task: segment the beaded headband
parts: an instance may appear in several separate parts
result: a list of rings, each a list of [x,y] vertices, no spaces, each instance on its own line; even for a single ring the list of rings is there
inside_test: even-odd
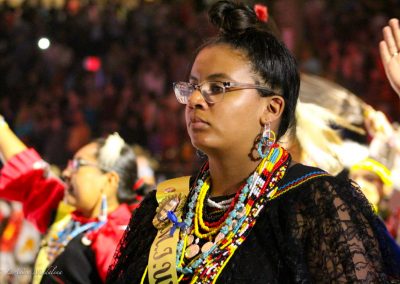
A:
[[[393,182],[392,183],[391,173],[389,169],[382,164],[370,158],[368,158],[364,160],[358,163],[357,163],[350,168],[351,171],[361,169],[368,170],[373,172],[377,175],[378,175],[384,184],[390,186]]]

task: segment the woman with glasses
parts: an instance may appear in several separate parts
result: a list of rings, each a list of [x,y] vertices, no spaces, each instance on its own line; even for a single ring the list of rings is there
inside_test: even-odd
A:
[[[123,139],[117,134],[110,135],[105,139],[99,139],[79,149],[62,173],[62,181],[50,173],[48,165],[41,158],[35,150],[27,148],[15,135],[0,115],[0,151],[2,155],[4,164],[0,176],[0,197],[22,202],[25,216],[29,220],[34,223],[41,232],[46,234],[42,242],[33,273],[33,283],[101,283],[105,281],[105,277],[117,245],[129,220],[131,212],[127,204],[135,199],[136,193],[133,189],[137,180],[137,170],[135,154],[130,146],[124,143]],[[74,207],[75,211],[67,214],[61,218],[54,218],[60,203],[63,199],[68,204]],[[15,272],[14,278],[18,278],[18,272]]]
[[[277,143],[294,123],[294,115],[299,89],[299,78],[295,60],[286,47],[271,34],[265,22],[267,16],[265,7],[256,6],[254,10],[237,2],[221,1],[213,5],[209,13],[210,18],[219,31],[218,36],[207,41],[196,53],[187,82],[174,83],[174,90],[178,101],[185,105],[187,129],[193,145],[208,157],[204,164],[190,180],[182,178],[161,183],[143,202],[131,220],[116,257],[116,261],[107,279],[109,283],[348,283],[383,283],[400,278],[400,267],[384,228],[359,190],[349,182],[340,180],[317,168],[308,167],[292,160],[290,154]]]

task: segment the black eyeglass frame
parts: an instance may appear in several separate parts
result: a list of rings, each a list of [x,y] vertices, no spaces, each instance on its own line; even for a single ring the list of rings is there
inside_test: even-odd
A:
[[[73,159],[68,161],[67,167],[69,170],[70,168],[72,172],[77,172],[79,169],[80,168],[84,166],[95,167],[99,169],[104,172],[109,172],[110,170],[106,168],[95,163],[90,162],[85,160],[81,158],[73,158]]]

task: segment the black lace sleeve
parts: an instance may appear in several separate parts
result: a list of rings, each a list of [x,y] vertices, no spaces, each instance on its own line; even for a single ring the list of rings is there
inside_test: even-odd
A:
[[[111,267],[108,274],[106,283],[139,283],[148,262],[149,249],[156,235],[157,231],[152,224],[156,209],[158,205],[155,195],[156,191],[152,191],[142,202],[133,215],[121,241],[114,257],[114,263]]]
[[[299,265],[301,261],[292,266],[299,270],[297,276],[309,274],[309,278],[317,283],[386,283],[392,279],[398,279],[400,267],[396,261],[385,234],[385,230],[378,218],[372,211],[370,205],[358,189],[349,182],[338,180],[332,177],[327,177],[311,183],[308,189],[302,192],[300,200],[293,210],[289,220],[291,227],[293,241],[304,248],[303,256],[305,265]],[[296,253],[298,262],[300,253]]]

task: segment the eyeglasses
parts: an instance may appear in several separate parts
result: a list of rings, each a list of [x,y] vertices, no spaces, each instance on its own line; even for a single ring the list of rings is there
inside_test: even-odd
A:
[[[87,166],[94,167],[98,168],[103,171],[105,172],[109,171],[107,169],[95,163],[92,163],[80,158],[75,158],[73,159],[68,161],[67,168],[71,170],[72,172],[76,172],[78,171],[80,167]]]
[[[195,90],[198,90],[207,102],[213,104],[222,101],[224,94],[227,92],[245,89],[256,89],[266,91],[268,97],[275,93],[268,87],[264,86],[245,83],[229,82],[206,81],[199,84],[195,84],[188,82],[177,82],[173,83],[174,92],[178,101],[183,104],[187,104],[189,98]]]

